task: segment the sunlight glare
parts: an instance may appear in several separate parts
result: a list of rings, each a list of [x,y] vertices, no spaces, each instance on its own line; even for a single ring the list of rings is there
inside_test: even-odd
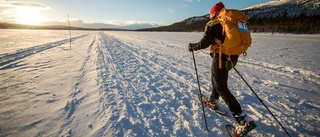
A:
[[[42,21],[43,23],[43,18],[38,12],[38,10],[30,8],[18,8],[20,9],[16,9],[16,19],[15,19],[17,23],[24,24],[33,25],[37,25],[41,23]]]

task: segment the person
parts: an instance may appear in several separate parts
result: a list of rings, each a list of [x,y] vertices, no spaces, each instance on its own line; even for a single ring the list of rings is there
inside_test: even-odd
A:
[[[228,73],[236,64],[238,60],[239,55],[231,55],[229,56],[222,53],[220,61],[221,61],[221,65],[219,68],[219,44],[223,43],[225,37],[223,33],[223,28],[219,21],[216,18],[220,11],[224,8],[224,3],[220,2],[212,6],[210,13],[210,20],[205,27],[205,31],[201,40],[197,43],[189,43],[188,49],[190,52],[199,50],[207,48],[211,45],[210,55],[213,58],[212,63],[212,73],[211,77],[212,81],[212,91],[209,99],[211,106],[217,107],[217,100],[221,97],[227,105],[232,113],[236,121],[236,128],[243,128],[239,130],[244,130],[247,128],[248,124],[247,118],[245,113],[242,109],[239,103],[229,90],[227,83],[228,77]]]

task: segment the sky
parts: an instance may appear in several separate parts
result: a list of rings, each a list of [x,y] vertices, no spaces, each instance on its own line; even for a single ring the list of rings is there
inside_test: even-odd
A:
[[[207,14],[212,6],[216,3],[220,1],[224,3],[226,8],[233,9],[242,9],[250,6],[267,2],[273,0],[0,0],[0,22],[4,22],[35,25],[67,25],[68,16],[73,26],[92,27],[114,27],[140,24],[141,26],[146,25],[153,25],[166,26],[193,16],[201,16]]]

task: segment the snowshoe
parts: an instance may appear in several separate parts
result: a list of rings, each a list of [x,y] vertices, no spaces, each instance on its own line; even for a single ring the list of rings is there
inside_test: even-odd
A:
[[[257,127],[257,126],[253,121],[249,121],[251,122],[245,123],[242,125],[240,123],[238,124],[237,122],[236,127],[236,129],[235,127],[234,133],[236,137],[242,137],[247,134],[251,131]]]
[[[218,103],[217,105],[216,100],[213,100],[209,98],[202,95],[201,97],[200,93],[198,96],[199,97],[199,101],[201,101],[200,97],[201,98],[202,97],[202,101],[204,105],[212,110],[216,113],[220,115],[227,116],[225,117],[230,117],[230,115],[224,110],[218,107]]]

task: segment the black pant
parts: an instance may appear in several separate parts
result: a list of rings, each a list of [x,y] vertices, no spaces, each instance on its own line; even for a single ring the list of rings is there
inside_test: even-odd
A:
[[[236,99],[231,93],[228,88],[227,82],[228,78],[228,71],[232,69],[232,64],[235,66],[238,60],[238,56],[234,55],[230,56],[232,62],[226,58],[229,56],[222,54],[221,63],[222,63],[222,67],[220,70],[219,65],[219,55],[218,53],[214,55],[213,54],[212,71],[212,87],[213,85],[211,97],[217,99],[220,97],[223,99],[229,108],[233,115],[240,114],[242,111],[241,107],[239,103]]]

